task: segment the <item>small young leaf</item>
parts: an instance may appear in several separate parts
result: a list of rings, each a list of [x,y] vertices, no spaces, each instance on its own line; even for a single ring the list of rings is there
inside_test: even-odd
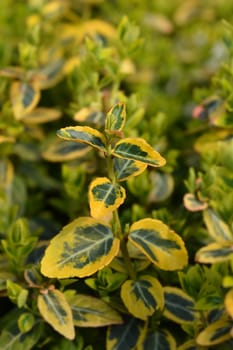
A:
[[[43,158],[49,161],[54,162],[59,162],[68,161],[81,157],[91,150],[91,148],[87,144],[79,143],[73,141],[69,141],[63,140],[58,139],[53,143],[47,147],[47,148],[42,154]]]
[[[224,301],[226,309],[228,313],[231,317],[233,320],[233,287],[232,289],[228,291],[225,297],[225,301]]]
[[[233,255],[233,243],[231,242],[227,243],[227,242],[223,243],[217,242],[219,243],[212,243],[202,248],[197,251],[195,259],[197,262],[204,263],[214,263],[226,261],[232,259]]]
[[[142,219],[132,225],[130,229],[129,240],[140,250],[147,256],[150,261],[151,261],[160,268],[166,270],[174,270],[183,268],[187,263],[188,259],[188,255],[182,239],[172,230],[166,225],[159,220],[151,219]]]
[[[231,323],[227,320],[223,320],[221,319],[209,325],[200,333],[198,335],[196,339],[197,344],[205,346],[213,346],[217,344],[220,344],[230,339],[231,337],[230,331],[232,327],[232,323]]]
[[[143,320],[145,320],[155,312],[155,310],[159,308],[162,309],[164,304],[163,288],[162,287],[156,278],[149,276],[142,276],[139,280],[135,281],[131,280],[127,280],[122,286],[121,291],[121,297],[125,305],[129,311],[133,316]]]
[[[123,128],[125,123],[126,117],[126,111],[125,104],[119,102],[111,108],[106,117],[105,129],[109,131],[121,131]]]
[[[90,206],[91,216],[95,218],[102,218],[113,212],[115,210],[124,202],[126,196],[124,188],[117,184],[113,184],[108,178],[104,177],[102,178],[98,178],[92,181],[89,188],[89,202]]]
[[[78,277],[82,277],[91,275],[105,266],[108,265],[117,254],[119,250],[119,240],[113,237],[113,234],[109,226],[90,217],[80,217],[64,227],[58,235],[52,239],[46,251],[41,263],[41,270],[44,275],[49,277],[66,278],[77,276]]]
[[[115,146],[113,153],[116,157],[127,159],[135,160],[155,167],[159,167],[165,165],[166,161],[163,157],[148,144],[144,139],[140,138],[126,138],[124,139],[119,141]]]
[[[189,296],[182,290],[178,288],[174,287],[165,287],[164,289],[165,305],[164,316],[171,320],[180,324],[188,323],[190,322],[194,322],[195,320],[195,315],[194,310],[195,304],[193,299]]]
[[[209,233],[211,237],[215,239],[218,242],[229,241],[233,241],[233,234],[227,224],[219,218],[219,217],[213,210],[209,209],[204,211],[203,215],[204,221],[207,227]]]
[[[13,111],[16,119],[18,120],[23,118],[26,114],[30,113],[35,107],[39,101],[40,97],[40,92],[38,88],[33,85],[28,83],[18,82],[14,82],[11,87],[10,93]]]
[[[82,294],[76,294],[69,299],[68,300],[73,314],[74,324],[79,327],[101,327],[114,324],[122,324],[122,319],[119,313],[113,309],[106,303],[102,300],[95,297]]]
[[[147,164],[137,161],[129,159],[119,158],[114,158],[114,171],[116,175],[117,180],[120,181],[124,181],[131,177],[136,176],[140,174],[147,168]]]
[[[151,331],[145,338],[143,342],[138,348],[138,350],[175,350],[177,349],[175,340],[171,334],[171,333],[165,330],[154,330],[156,331]]]
[[[21,332],[25,333],[31,330],[33,327],[35,323],[35,318],[33,314],[28,312],[24,312],[26,313],[21,314],[18,320],[18,326]]]
[[[190,193],[186,193],[184,196],[183,200],[185,208],[190,211],[194,212],[198,211],[202,211],[206,209],[207,209],[208,205],[206,202],[202,202],[197,199],[194,195],[195,194]]]
[[[44,318],[46,322],[50,324],[54,329],[65,337],[72,340],[75,336],[75,333],[71,309],[63,293],[58,290],[54,289],[53,290],[49,290],[38,296],[38,308],[42,317]]]
[[[57,135],[62,138],[64,139],[87,144],[92,146],[93,147],[103,151],[107,150],[106,149],[106,140],[104,135],[95,129],[85,126],[71,126],[69,127],[63,128],[59,130],[58,129]]]
[[[131,318],[125,315],[124,319],[124,323],[121,325],[114,325],[108,328],[107,337],[107,350],[134,350],[137,343],[140,337],[142,330],[142,328],[143,322],[135,318]]]

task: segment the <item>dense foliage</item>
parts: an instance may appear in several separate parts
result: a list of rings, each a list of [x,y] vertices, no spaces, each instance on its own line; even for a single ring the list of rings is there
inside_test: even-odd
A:
[[[0,9],[0,299],[0,349],[93,350],[174,350],[231,350],[233,345],[233,79],[233,3],[227,0],[120,1],[89,0],[1,0]]]

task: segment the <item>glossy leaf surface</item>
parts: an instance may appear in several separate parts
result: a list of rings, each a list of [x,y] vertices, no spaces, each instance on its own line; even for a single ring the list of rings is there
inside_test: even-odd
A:
[[[159,282],[156,278],[149,276],[142,276],[141,279],[135,281],[131,280],[127,280],[122,286],[121,291],[121,297],[125,305],[131,314],[135,317],[140,319],[145,320],[154,313],[156,309],[163,309],[164,302],[163,289]]]
[[[38,296],[38,308],[42,317],[44,318],[46,322],[50,324],[54,329],[65,337],[69,339],[74,339],[75,335],[73,320],[71,309],[63,293],[58,290],[54,289],[43,293]]]
[[[174,287],[165,287],[164,289],[165,305],[164,316],[165,316],[171,320],[180,324],[192,322],[196,321],[195,320],[195,315],[194,310],[195,304],[193,299],[183,291],[181,289]]]
[[[91,146],[100,150],[105,151],[106,141],[104,135],[95,129],[90,127],[85,126],[69,126],[71,127],[66,127],[61,129],[57,131],[58,136],[64,139],[87,144]]]
[[[113,151],[113,155],[117,157],[139,161],[148,165],[159,167],[165,165],[166,161],[163,157],[148,144],[144,139],[140,138],[126,138],[122,140],[121,140],[116,144],[114,149]]]
[[[111,230],[109,226],[89,217],[80,217],[64,227],[58,235],[52,239],[50,244],[47,249],[41,263],[41,270],[44,275],[50,277],[64,278],[73,276],[82,277],[91,275],[111,262],[113,258],[117,255],[119,248],[119,239],[114,238]]]
[[[90,185],[89,192],[89,200],[91,215],[92,217],[97,218],[105,217],[113,211],[117,209],[124,201],[126,196],[124,188],[117,184],[113,184],[107,177],[101,177],[103,178],[98,178],[92,181]]]
[[[130,229],[129,240],[140,250],[156,265],[160,268],[166,270],[174,270],[183,268],[187,264],[188,258],[187,252],[182,239],[172,230],[166,225],[159,220],[151,219],[142,219],[132,225]]]

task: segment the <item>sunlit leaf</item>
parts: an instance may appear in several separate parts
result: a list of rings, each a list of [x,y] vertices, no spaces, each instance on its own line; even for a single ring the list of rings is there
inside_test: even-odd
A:
[[[220,344],[230,339],[231,337],[230,331],[232,327],[232,323],[228,322],[230,321],[220,319],[213,323],[207,326],[204,330],[199,333],[196,339],[197,344],[205,346],[213,346],[217,344]]]
[[[107,334],[107,349],[105,350],[134,350],[137,343],[140,337],[142,330],[142,328],[143,322],[135,318],[125,317],[124,318],[124,323],[121,325],[114,325],[110,327],[109,328]]]
[[[143,320],[147,320],[147,318],[153,314],[157,309],[162,309],[164,304],[163,288],[160,284],[157,279],[151,276],[143,276],[138,280],[128,280],[122,285],[121,292],[121,297],[124,303],[128,310],[133,316]]]
[[[192,322],[196,321],[195,320],[195,313],[194,311],[195,303],[193,299],[183,291],[181,289],[174,287],[164,287],[165,306],[164,315],[164,316],[177,323],[182,324]]]
[[[58,162],[69,161],[83,156],[90,151],[91,147],[86,144],[71,141],[56,139],[53,143],[48,146],[46,150],[42,153],[43,158],[49,161],[54,162]]]
[[[95,218],[99,218],[104,217],[115,210],[124,202],[125,196],[125,189],[119,185],[112,183],[107,177],[101,177],[103,178],[98,178],[92,181],[89,188],[89,202],[90,206],[91,216]]]
[[[194,212],[198,211],[202,211],[206,209],[207,209],[208,205],[207,202],[202,202],[197,199],[194,195],[195,194],[190,193],[186,193],[184,196],[183,200],[185,208],[190,211]]]
[[[195,259],[197,262],[206,263],[214,263],[226,261],[232,259],[233,255],[233,242],[228,242],[230,243],[224,242],[219,242],[217,243],[212,243],[202,248],[197,251]]]
[[[131,225],[129,236],[129,240],[140,250],[147,256],[150,261],[151,261],[160,268],[166,270],[172,270],[181,269],[187,264],[188,258],[187,252],[182,239],[172,230],[166,225],[159,220],[151,219],[143,219]]]
[[[122,324],[122,319],[119,313],[112,308],[106,303],[102,300],[95,297],[82,294],[75,294],[70,298],[68,298],[69,304],[71,308],[73,314],[74,324],[79,327],[100,327],[115,324]]]
[[[12,104],[13,111],[16,119],[22,119],[24,116],[32,111],[38,103],[40,98],[40,93],[39,89],[35,86],[31,84],[17,81],[12,84],[10,91],[11,100]]]
[[[125,104],[119,102],[119,103],[113,106],[107,114],[106,118],[105,129],[109,131],[121,131],[124,126],[126,118],[126,109]]]
[[[117,254],[119,249],[119,240],[113,237],[113,234],[109,226],[90,217],[80,217],[64,227],[60,233],[52,239],[46,251],[41,263],[41,270],[44,275],[50,277],[64,278],[77,276],[78,277],[82,277],[91,275],[105,266],[108,265]]]
[[[218,242],[229,241],[233,241],[233,234],[230,229],[228,225],[222,220],[220,218],[213,210],[209,209],[204,211],[203,216],[206,226],[211,237],[212,237]]]
[[[144,139],[140,138],[125,138],[117,142],[113,151],[113,155],[117,157],[139,161],[148,165],[159,167],[165,165],[166,161],[163,157],[148,144]]]
[[[22,118],[23,122],[24,122],[28,124],[39,124],[48,122],[56,120],[60,118],[61,116],[61,111],[60,111],[56,109],[48,108],[44,108],[40,107],[33,110],[33,111]]]
[[[106,143],[106,141],[104,135],[97,130],[89,127],[81,126],[72,126],[70,127],[62,128],[57,132],[58,136],[66,140],[69,140],[86,144],[91,145],[91,146],[100,150],[105,151]]]
[[[156,330],[148,333],[145,338],[143,342],[138,348],[138,350],[175,350],[177,349],[175,340],[171,333],[165,330]]]
[[[65,337],[69,339],[74,339],[75,335],[74,325],[73,320],[71,309],[63,293],[58,290],[54,289],[52,290],[48,290],[44,292],[38,296],[38,308],[42,317],[44,318],[46,322],[50,324],[54,329]]]
[[[129,159],[119,158],[114,158],[114,171],[116,175],[117,180],[120,181],[124,181],[129,178],[140,174],[147,168],[147,164],[137,161]]]

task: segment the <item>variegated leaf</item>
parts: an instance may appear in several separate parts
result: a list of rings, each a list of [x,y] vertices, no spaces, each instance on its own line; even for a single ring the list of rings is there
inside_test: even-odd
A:
[[[166,161],[163,157],[148,144],[144,139],[140,138],[124,138],[124,139],[117,142],[113,151],[113,155],[117,157],[139,161],[148,165],[154,166],[155,167],[159,167],[165,165]]]
[[[92,146],[93,147],[103,151],[107,150],[106,149],[106,140],[104,135],[97,130],[86,126],[72,126],[64,128],[61,129],[57,132],[58,136],[64,139],[87,144]]]
[[[74,142],[75,141],[70,141],[57,139],[47,147],[47,148],[42,154],[43,158],[49,161],[54,162],[59,162],[68,161],[81,157],[87,153],[91,150],[91,147],[86,144]]]
[[[230,229],[228,225],[222,220],[220,218],[213,210],[209,209],[204,211],[203,216],[206,226],[211,237],[215,239],[218,242],[229,241],[233,241],[233,234]]]
[[[126,108],[124,103],[119,102],[111,108],[106,117],[105,129],[108,131],[121,131],[123,128],[125,123],[126,117]]]
[[[127,317],[129,316],[124,316],[124,323],[120,325],[114,325],[108,328],[107,337],[107,349],[105,350],[134,350],[137,343],[141,336],[143,323],[139,320],[135,318]]]
[[[207,349],[203,347],[198,345],[195,340],[188,340],[188,341],[184,343],[177,348],[177,350],[204,350]]]
[[[138,350],[175,350],[177,349],[175,340],[171,333],[165,330],[156,330],[149,333],[148,333],[143,342],[138,348]]]
[[[120,324],[123,322],[121,317],[119,313],[102,300],[98,298],[92,296],[81,294],[75,294],[70,298],[68,297],[69,304],[71,308],[73,314],[74,324],[79,327],[101,327],[114,324]]]
[[[190,211],[194,212],[198,211],[202,211],[206,209],[207,209],[208,205],[207,202],[202,202],[197,199],[194,195],[195,194],[190,193],[186,193],[184,196],[183,200],[185,208]]]
[[[195,320],[195,314],[194,310],[195,304],[194,300],[182,290],[178,288],[174,287],[164,287],[165,306],[164,315],[166,317],[171,320],[180,324],[188,323],[190,322],[194,322]]]
[[[201,332],[198,335],[196,339],[197,344],[204,346],[213,346],[217,344],[220,344],[232,338],[230,332],[232,327],[232,323],[227,320],[224,320],[220,319],[209,325]]]
[[[93,218],[87,217],[80,217],[64,227],[60,233],[52,239],[46,251],[41,263],[41,270],[44,275],[49,277],[66,278],[77,276],[78,277],[83,277],[91,275],[105,266],[108,265],[117,254],[119,250],[119,240],[113,236],[110,226],[107,225]]]
[[[35,75],[33,76],[33,80],[38,88],[41,90],[50,88],[54,86],[62,79],[65,61],[63,59],[59,58],[58,59],[50,63],[46,66],[36,71]]]
[[[32,111],[38,103],[40,98],[40,93],[39,89],[35,86],[31,84],[24,82],[19,82],[17,81],[12,84],[10,92],[11,99],[13,111],[16,119],[22,119],[24,116]]]
[[[233,241],[232,243],[222,242],[223,243],[218,242],[216,243],[212,243],[202,248],[197,251],[195,259],[197,262],[206,263],[213,263],[227,261],[232,259],[233,255]]]
[[[75,112],[74,119],[75,121],[88,123],[92,123],[98,125],[104,125],[105,118],[105,114],[102,112],[90,107],[84,107],[76,113]]]
[[[151,261],[160,268],[166,270],[174,270],[183,268],[187,264],[188,260],[188,255],[182,239],[172,230],[166,225],[159,220],[151,219],[142,219],[135,223],[131,226],[129,236],[129,240],[140,250],[147,256],[150,261]]]
[[[119,158],[114,158],[114,170],[116,177],[118,181],[124,181],[131,177],[136,176],[140,174],[147,168],[147,164],[137,161],[129,159]]]
[[[90,206],[91,216],[95,218],[102,218],[113,212],[115,210],[124,202],[126,196],[124,188],[117,184],[112,183],[107,177],[101,177],[103,178],[98,178],[92,181],[89,188],[89,202]]]
[[[54,289],[52,290],[48,290],[44,292],[38,296],[38,308],[42,317],[44,318],[46,322],[50,324],[54,329],[65,337],[69,339],[74,339],[75,335],[74,325],[73,320],[71,309],[63,293],[58,290]]]
[[[61,116],[61,111],[57,110],[58,109],[46,108],[41,107],[33,110],[33,111],[22,118],[22,121],[27,124],[39,124],[48,122],[56,120],[60,118]]]
[[[147,320],[147,318],[153,314],[157,309],[162,309],[164,304],[163,288],[157,279],[151,276],[143,276],[138,280],[128,280],[122,285],[121,292],[121,297],[125,305],[128,310],[133,316],[143,320]]]

